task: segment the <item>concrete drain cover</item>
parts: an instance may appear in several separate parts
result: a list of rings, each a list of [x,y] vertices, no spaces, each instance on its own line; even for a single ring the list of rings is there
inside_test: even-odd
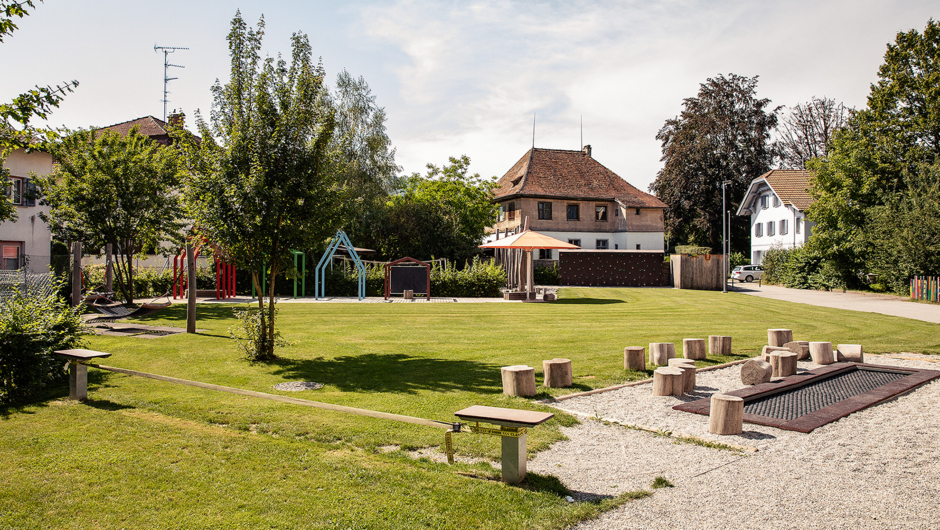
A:
[[[854,363],[838,363],[768,383],[733,391],[727,393],[744,399],[744,422],[807,433],[821,426],[868,407],[895,397],[940,377],[940,371],[893,367]],[[706,398],[672,407],[677,410],[707,415],[710,411],[710,399]]]
[[[295,391],[314,390],[322,388],[322,384],[314,382],[287,382],[283,383],[280,383],[274,386],[274,389],[284,391]]]

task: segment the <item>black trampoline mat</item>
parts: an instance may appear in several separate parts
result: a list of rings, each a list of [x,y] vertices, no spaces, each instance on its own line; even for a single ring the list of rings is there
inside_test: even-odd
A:
[[[726,393],[744,398],[744,421],[751,423],[808,433],[819,427],[855,412],[905,393],[940,376],[940,371],[893,367],[856,363],[838,363],[789,377],[779,381],[762,384]],[[708,415],[710,410],[710,397],[697,401],[676,405],[673,409]]]

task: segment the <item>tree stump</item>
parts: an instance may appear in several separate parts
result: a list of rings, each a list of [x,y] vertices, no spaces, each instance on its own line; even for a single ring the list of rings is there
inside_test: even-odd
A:
[[[556,297],[557,296],[553,293],[547,293],[543,295],[543,301],[547,302],[551,301],[555,301]]]
[[[773,374],[773,369],[771,364],[758,359],[751,359],[742,364],[741,373],[741,379],[743,384],[750,385],[754,385],[769,382]]]
[[[796,374],[797,368],[797,354],[788,351],[774,351],[769,354],[769,362],[772,367],[772,377],[787,377]]]
[[[706,359],[706,348],[705,339],[683,339],[683,355],[685,359],[698,360]]]
[[[836,357],[837,361],[864,363],[864,355],[862,346],[857,344],[839,344],[837,350],[838,353]]]
[[[793,341],[792,334],[792,330],[788,329],[767,329],[768,339],[768,345],[777,347],[781,347],[788,342]]]
[[[501,367],[502,382],[504,394],[509,396],[528,397],[535,396],[536,392],[535,373],[534,368],[524,365]]]
[[[641,371],[646,369],[646,355],[644,347],[626,347],[624,350],[624,368],[630,370],[637,370]]]
[[[661,366],[668,365],[668,359],[675,358],[675,348],[673,343],[650,343],[649,348],[650,364]]]
[[[809,341],[792,341],[785,344],[784,343],[784,347],[788,348],[791,352],[797,353],[798,360],[804,360],[810,358],[809,347]]]
[[[710,335],[708,339],[709,347],[709,355],[715,356],[720,355],[731,355],[731,336],[724,336]]]
[[[665,396],[672,395],[681,396],[684,390],[683,373],[681,369],[674,367],[661,367],[654,370],[653,391],[653,396]]]
[[[694,361],[689,359],[684,359],[674,358],[668,360],[668,366],[671,367],[680,368],[683,372],[683,390],[686,394],[694,390],[696,379],[696,369]]]
[[[773,352],[780,351],[784,351],[789,352],[790,350],[788,348],[771,346],[765,345],[762,350],[760,358],[766,362],[771,362],[769,359],[769,355]]]
[[[709,432],[713,434],[724,435],[742,434],[743,430],[743,422],[744,402],[741,397],[722,394],[713,394],[710,400]]]
[[[814,363],[821,365],[829,365],[834,363],[835,359],[831,342],[810,342],[809,347],[810,355]]]
[[[552,388],[561,388],[570,387],[573,381],[571,361],[569,359],[558,358],[550,360],[543,360],[544,386]]]
[[[413,290],[404,290],[403,293],[403,299],[408,300],[412,300],[413,298]]]

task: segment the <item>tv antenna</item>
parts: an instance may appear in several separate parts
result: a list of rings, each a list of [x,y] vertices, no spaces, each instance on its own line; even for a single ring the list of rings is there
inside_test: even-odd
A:
[[[184,66],[172,64],[168,62],[168,55],[178,50],[188,50],[188,47],[181,47],[159,46],[155,44],[154,47],[154,51],[158,53],[162,51],[164,54],[164,86],[162,103],[163,101],[163,121],[166,122],[167,118],[167,110],[168,96],[167,83],[170,81],[178,79],[177,77],[169,77],[168,70],[169,67],[184,68]]]

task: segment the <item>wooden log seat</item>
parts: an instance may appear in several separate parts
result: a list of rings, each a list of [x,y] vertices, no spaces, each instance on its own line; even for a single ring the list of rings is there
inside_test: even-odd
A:
[[[787,350],[785,351],[774,351],[769,354],[769,362],[772,367],[772,377],[788,377],[797,373],[797,354]]]
[[[781,347],[788,342],[793,341],[792,330],[788,329],[767,329],[768,339],[768,345],[773,346]]]
[[[634,370],[641,371],[646,369],[646,355],[644,347],[634,346],[624,348],[624,368],[628,370]]]
[[[664,366],[668,364],[668,359],[675,358],[675,347],[673,343],[650,343],[649,348],[650,364],[660,366]]]
[[[696,379],[696,368],[695,363],[692,359],[677,358],[668,360],[668,366],[678,368],[683,370],[683,393],[689,393],[694,390]]]
[[[661,367],[654,370],[653,387],[653,396],[669,396],[671,395],[681,396],[684,390],[683,370],[675,367]]]
[[[709,428],[709,432],[713,434],[724,435],[730,435],[741,434],[743,431],[743,422],[744,402],[741,397],[722,394],[713,394],[710,399]]]
[[[787,348],[766,345],[763,346],[760,358],[766,362],[770,362],[769,356],[771,352],[783,351],[787,352],[791,351]]]
[[[864,355],[862,346],[857,344],[839,344],[836,351],[836,360],[839,362],[849,362],[864,363]]]
[[[501,367],[501,372],[503,388],[503,393],[508,396],[527,397],[535,396],[536,392],[535,370],[531,367],[524,365]]]
[[[683,355],[685,359],[698,360],[702,360],[706,359],[706,344],[705,339],[698,339],[693,338],[689,339],[683,339]]]
[[[732,337],[729,336],[710,335],[708,339],[709,349],[708,354],[713,356],[722,355],[731,355]]]
[[[754,385],[768,382],[772,379],[773,369],[771,364],[759,359],[751,359],[742,364],[741,371],[741,379],[743,384],[748,385]]]
[[[810,358],[809,347],[809,341],[792,341],[783,345],[787,348],[798,355],[798,360],[805,360]]]
[[[829,365],[835,362],[834,352],[833,351],[831,342],[810,342],[809,347],[810,355],[814,363],[821,365]]]
[[[544,386],[552,388],[563,388],[570,387],[573,382],[572,367],[570,359],[557,358],[550,360],[543,360]]]

